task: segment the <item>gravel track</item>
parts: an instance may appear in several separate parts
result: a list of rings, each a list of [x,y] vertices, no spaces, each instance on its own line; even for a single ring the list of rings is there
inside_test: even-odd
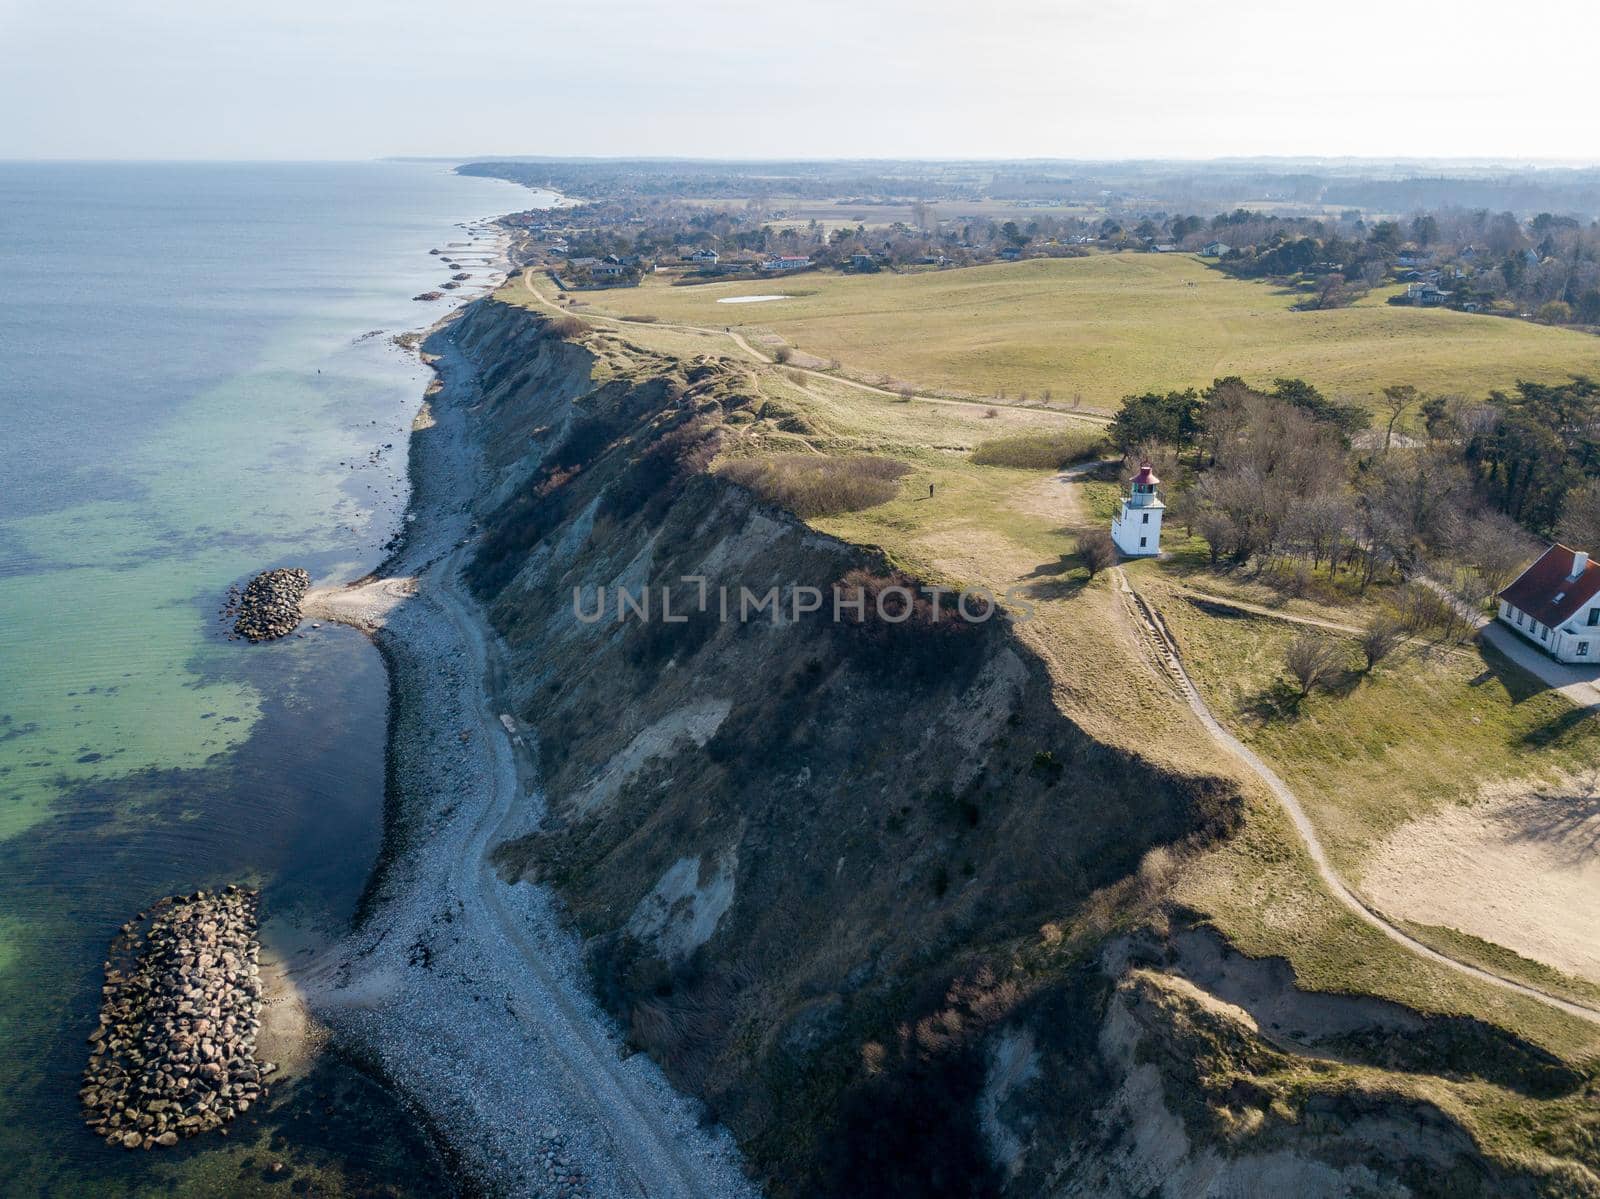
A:
[[[501,670],[496,642],[458,575],[471,547],[471,509],[481,461],[466,426],[478,386],[471,362],[450,347],[436,365],[445,388],[433,398],[435,425],[412,445],[419,496],[405,546],[384,577],[351,588],[315,590],[305,601],[306,617],[339,620],[368,631],[384,653],[395,685],[391,756],[404,837],[388,862],[364,924],[347,942],[296,968],[294,977],[316,1014],[375,1055],[389,1076],[424,1110],[471,1176],[498,1193],[563,1196],[713,1197],[758,1195],[726,1130],[699,1125],[699,1103],[676,1092],[646,1055],[627,1055],[619,1030],[591,998],[578,940],[563,927],[549,893],[536,885],[502,883],[486,858],[495,843],[533,827],[543,813],[530,737],[496,700]]]

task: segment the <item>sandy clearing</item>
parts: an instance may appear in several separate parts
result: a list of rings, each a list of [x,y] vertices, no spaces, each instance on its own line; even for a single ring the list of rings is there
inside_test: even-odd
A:
[[[1382,844],[1365,871],[1362,888],[1376,906],[1416,922],[1451,927],[1493,942],[1572,974],[1600,983],[1600,773],[1550,784],[1498,786],[1473,805],[1452,807],[1401,827]]]

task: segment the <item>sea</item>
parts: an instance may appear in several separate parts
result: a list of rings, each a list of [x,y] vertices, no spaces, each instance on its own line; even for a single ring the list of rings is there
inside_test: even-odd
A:
[[[526,189],[428,163],[335,164],[0,163],[0,1195],[449,1194],[448,1170],[419,1121],[360,1063],[332,1049],[230,1129],[149,1153],[108,1148],[82,1126],[76,1096],[98,1010],[105,948],[119,926],[162,895],[233,882],[261,887],[267,950],[286,954],[349,925],[380,849],[384,806],[386,677],[378,652],[355,632],[327,625],[263,646],[232,640],[219,612],[228,591],[265,567],[303,566],[320,582],[354,579],[376,566],[404,514],[408,431],[427,372],[396,336],[429,324],[488,285],[494,239],[484,219],[542,202]],[[414,300],[460,270],[474,276],[436,302]]]

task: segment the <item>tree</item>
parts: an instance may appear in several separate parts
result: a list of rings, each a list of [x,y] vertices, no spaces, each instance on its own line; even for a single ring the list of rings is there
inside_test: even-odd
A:
[[[1103,530],[1098,530],[1092,533],[1087,534],[1079,540],[1079,550],[1090,579],[1116,562],[1117,551],[1109,533]]]
[[[1308,631],[1297,634],[1285,653],[1285,667],[1300,686],[1300,698],[1306,697],[1314,687],[1323,682],[1336,672],[1342,664],[1342,654],[1330,637]]]
[[[1477,516],[1472,522],[1465,549],[1466,555],[1481,578],[1488,594],[1496,594],[1509,583],[1516,573],[1533,555],[1536,548],[1531,538],[1512,520],[1498,512],[1486,511]],[[1600,490],[1594,480],[1587,485],[1588,492],[1600,499]],[[1600,532],[1600,519],[1583,532],[1588,535]],[[1594,543],[1587,540],[1577,540],[1573,544],[1586,546]],[[1569,492],[1568,511],[1574,510]],[[1594,515],[1600,518],[1600,506],[1596,506]]]
[[[1389,453],[1395,426],[1408,408],[1419,401],[1420,397],[1416,387],[1408,385],[1391,385],[1383,389],[1385,404],[1389,412],[1385,433],[1384,452]]]
[[[1118,448],[1126,451],[1142,443],[1153,441],[1180,447],[1191,444],[1200,429],[1203,400],[1194,389],[1164,394],[1149,393],[1139,396],[1127,396],[1107,431],[1109,440]]]
[[[1392,653],[1404,640],[1404,631],[1400,619],[1393,612],[1379,611],[1367,624],[1360,638],[1360,646],[1365,659],[1367,672],[1371,673],[1381,661]]]
[[[1600,479],[1591,478],[1566,494],[1561,518],[1556,528],[1557,539],[1566,544],[1576,548],[1600,550]]]
[[[1537,310],[1536,319],[1541,323],[1553,325],[1568,324],[1573,320],[1573,308],[1564,301],[1554,300],[1545,303]]]

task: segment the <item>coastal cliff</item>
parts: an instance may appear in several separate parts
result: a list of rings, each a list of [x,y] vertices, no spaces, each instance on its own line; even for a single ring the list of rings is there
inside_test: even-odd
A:
[[[905,621],[794,604],[797,593],[917,586],[876,552],[825,536],[715,472],[726,439],[795,418],[762,399],[758,382],[734,362],[661,357],[614,334],[564,329],[526,310],[482,300],[448,329],[450,343],[477,371],[470,428],[485,457],[466,578],[504,648],[500,700],[538,742],[537,822],[492,846],[500,878],[548,884],[566,907],[598,998],[640,1050],[732,1132],[772,1195],[1143,1194],[1173,1178],[1228,1178],[1243,1188],[1291,1179],[1310,1193],[1542,1193],[1484,1158],[1457,1124],[1386,1083],[1381,1071],[1404,1038],[1436,1045],[1466,1037],[1511,1085],[1560,1089],[1573,1083],[1537,1052],[1498,1034],[1352,1007],[1345,1020],[1370,1039],[1345,1060],[1284,1054],[1263,1040],[1257,1012],[1302,998],[1280,967],[1246,995],[1218,985],[1243,969],[1208,929],[1191,930],[1178,953],[1161,896],[1164,870],[1236,829],[1243,801],[1226,779],[1173,773],[1087,734],[1052,703],[1049,674],[1005,619],[938,622],[921,606]],[[774,610],[740,604],[776,591]]]

